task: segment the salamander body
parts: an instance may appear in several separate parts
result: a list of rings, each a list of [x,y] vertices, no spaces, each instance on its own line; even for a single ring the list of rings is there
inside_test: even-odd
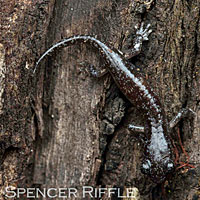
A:
[[[169,131],[168,126],[165,115],[158,97],[153,91],[147,80],[145,80],[141,74],[135,73],[135,74],[130,71],[131,63],[126,60],[117,50],[109,48],[108,46],[97,39],[93,37],[84,35],[74,36],[63,40],[57,43],[50,48],[41,56],[37,62],[34,71],[34,73],[41,60],[45,57],[51,52],[59,48],[81,43],[88,43],[99,49],[103,57],[108,64],[107,69],[113,78],[115,82],[121,91],[132,104],[140,109],[144,112],[145,120],[145,124],[144,129],[146,137],[145,146],[144,158],[143,162],[141,166],[142,172],[149,175],[154,182],[161,182],[165,179],[167,174],[171,172],[174,168],[174,163],[172,158],[171,145],[170,141],[168,138]]]

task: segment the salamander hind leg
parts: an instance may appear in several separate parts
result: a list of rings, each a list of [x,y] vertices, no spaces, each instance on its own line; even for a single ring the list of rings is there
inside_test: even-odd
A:
[[[90,64],[88,68],[89,73],[94,77],[98,78],[103,76],[109,71],[105,68],[96,69],[94,66],[95,65]]]
[[[107,68],[104,67],[96,68],[94,65],[87,62],[83,62],[79,64],[81,65],[80,69],[80,72],[83,72],[93,77],[98,78],[103,76],[108,72]]]
[[[150,28],[150,24],[147,25],[145,29],[144,27],[144,23],[142,23],[139,30],[136,32],[137,36],[139,36],[143,38],[143,42],[144,41],[148,40],[148,37],[152,31]]]
[[[142,23],[140,27],[136,32],[136,37],[132,45],[133,47],[131,49],[123,51],[124,53],[125,58],[128,59],[129,59],[137,55],[141,52],[142,46],[143,41],[147,41],[149,36],[152,31],[150,28],[150,24],[147,25],[145,29],[144,27],[144,23]]]

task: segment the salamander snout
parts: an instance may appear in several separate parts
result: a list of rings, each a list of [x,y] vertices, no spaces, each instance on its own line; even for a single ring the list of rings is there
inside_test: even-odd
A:
[[[168,157],[163,160],[157,161],[152,161],[149,159],[144,159],[142,163],[141,168],[142,173],[147,175],[150,176],[151,180],[156,183],[160,183],[166,179],[167,175],[171,173],[174,169],[174,164],[172,160]]]

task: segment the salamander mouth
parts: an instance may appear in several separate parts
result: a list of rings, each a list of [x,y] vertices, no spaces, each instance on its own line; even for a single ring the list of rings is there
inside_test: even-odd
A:
[[[168,157],[168,160],[166,156],[166,159],[161,162],[155,163],[157,162],[153,162],[148,159],[143,160],[143,162],[141,166],[141,172],[144,174],[148,175],[153,182],[156,183],[161,183],[165,181],[169,174],[171,174],[174,170],[174,164],[172,160]]]
[[[158,184],[164,182],[166,179],[166,175],[162,174],[162,175],[157,174],[159,175],[152,175],[151,179],[154,183]]]
[[[170,175],[171,174],[174,172],[174,167],[173,163],[169,162],[164,168],[161,168],[157,170],[155,169],[151,172],[150,177],[153,182],[157,183],[161,183],[165,181]]]

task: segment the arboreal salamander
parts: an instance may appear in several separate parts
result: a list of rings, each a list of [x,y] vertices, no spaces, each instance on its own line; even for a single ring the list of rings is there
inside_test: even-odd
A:
[[[146,136],[145,147],[144,159],[141,168],[142,172],[148,174],[154,182],[160,182],[164,180],[167,174],[171,172],[174,168],[174,164],[172,156],[171,145],[170,141],[168,137],[169,130],[169,126],[166,119],[165,114],[158,97],[153,91],[151,86],[148,83],[143,76],[137,73],[133,74],[130,70],[132,64],[126,60],[124,56],[118,51],[113,48],[110,48],[105,44],[94,37],[83,35],[76,36],[72,36],[57,43],[47,50],[39,59],[34,70],[34,74],[37,67],[40,63],[43,58],[47,56],[50,52],[54,51],[59,48],[68,46],[79,43],[88,43],[99,49],[102,55],[108,64],[107,69],[113,78],[115,82],[121,91],[127,98],[131,103],[144,111],[145,121],[144,128],[131,125],[130,124],[129,129],[136,129],[144,131]],[[137,42],[134,47],[136,49],[131,53],[137,52],[138,49],[140,49],[142,41],[146,40],[151,31],[147,29],[149,26],[145,30],[141,27],[137,34]],[[93,75],[98,75],[93,72]]]

